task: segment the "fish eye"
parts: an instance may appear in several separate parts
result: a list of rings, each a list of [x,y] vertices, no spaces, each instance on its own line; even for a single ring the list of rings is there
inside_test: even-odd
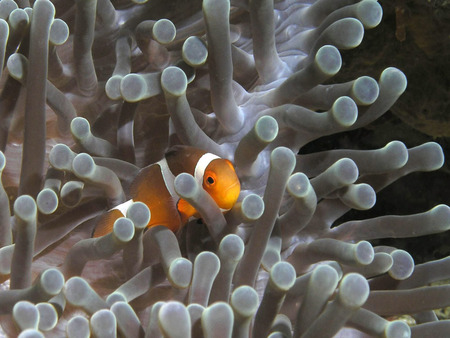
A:
[[[213,183],[214,185],[215,181],[213,177],[209,176],[208,176],[206,180],[208,184],[212,185]]]

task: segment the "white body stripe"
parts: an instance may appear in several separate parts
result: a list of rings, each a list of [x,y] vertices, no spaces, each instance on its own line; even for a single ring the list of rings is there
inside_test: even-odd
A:
[[[212,161],[216,159],[217,159],[221,158],[211,153],[207,153],[203,155],[202,156],[197,163],[195,168],[194,175],[195,178],[200,185],[201,187],[203,184],[203,178],[206,168],[210,163]]]
[[[178,196],[175,191],[174,187],[174,183],[175,177],[168,166],[166,159],[165,158],[158,162],[158,163],[160,167],[164,182],[168,191],[172,197],[176,197]]]
[[[121,204],[116,206],[117,207],[112,208],[112,210],[119,210],[123,215],[125,218],[128,208],[134,203],[133,199],[131,199]]]

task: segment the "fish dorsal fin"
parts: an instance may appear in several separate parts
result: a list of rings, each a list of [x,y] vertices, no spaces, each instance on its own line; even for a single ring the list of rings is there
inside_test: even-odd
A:
[[[197,166],[198,161],[204,153],[206,152],[200,149],[188,146],[183,146],[179,145],[171,148],[166,155],[166,159],[169,167],[175,177],[181,173],[188,173],[194,176],[195,168],[196,164]]]
[[[141,169],[139,173],[136,177],[132,183],[130,187],[130,197],[136,200],[141,201],[145,201],[146,197],[149,193],[154,192],[158,193],[160,190],[158,189],[167,189],[167,185],[166,180],[170,183],[174,179],[170,177],[170,171],[163,174],[160,161],[156,163]]]
[[[170,168],[168,164],[166,159],[163,159],[158,162],[154,164],[148,166],[142,169],[133,182],[130,188],[130,194],[132,198],[139,200],[146,199],[141,196],[156,188],[155,184],[159,185],[163,184],[171,196],[177,198],[178,196],[175,191],[174,187],[174,183],[175,177]],[[156,182],[162,178],[162,181]]]
[[[147,183],[154,174],[156,169],[154,164],[148,166],[141,169],[131,184],[130,189],[130,195],[133,199],[137,200],[141,200],[140,196],[148,187]]]

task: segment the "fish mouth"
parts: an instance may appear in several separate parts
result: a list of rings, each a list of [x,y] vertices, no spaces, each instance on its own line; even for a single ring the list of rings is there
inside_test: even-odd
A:
[[[223,211],[227,211],[231,209],[233,207],[237,200],[239,196],[240,192],[240,183],[237,179],[237,181],[224,190],[224,194],[226,203],[223,203],[223,204],[220,209]]]

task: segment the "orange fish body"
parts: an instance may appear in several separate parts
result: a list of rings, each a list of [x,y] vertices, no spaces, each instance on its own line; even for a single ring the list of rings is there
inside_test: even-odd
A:
[[[179,198],[174,189],[174,178],[181,173],[188,173],[194,176],[201,185],[211,196],[223,211],[227,211],[236,203],[240,190],[240,182],[230,161],[221,158],[215,155],[196,148],[184,146],[175,146],[166,154],[165,158],[158,162],[142,169],[131,185],[129,200],[117,206],[101,216],[93,233],[93,237],[99,237],[111,232],[115,221],[120,217],[124,217],[129,206],[134,202],[144,202],[151,211],[151,218],[147,227],[162,225],[167,227],[173,231],[177,231],[193,216],[198,217],[197,210],[186,201]]]

